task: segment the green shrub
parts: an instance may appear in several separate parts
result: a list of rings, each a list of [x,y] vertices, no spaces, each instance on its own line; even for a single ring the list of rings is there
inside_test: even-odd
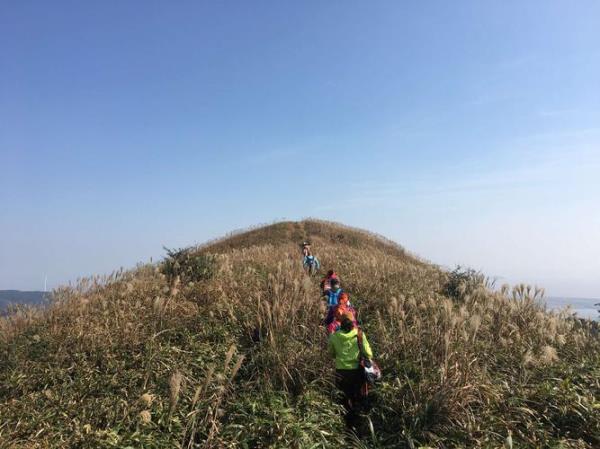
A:
[[[443,293],[450,298],[455,299],[462,299],[465,295],[469,295],[476,291],[479,287],[485,287],[487,283],[486,277],[480,272],[470,268],[465,268],[458,266],[448,274],[448,279],[444,287]]]
[[[211,279],[215,271],[215,257],[207,253],[198,253],[194,254],[190,249],[171,249],[165,248],[167,255],[162,265],[161,270],[170,280],[179,277],[184,282],[194,282]]]

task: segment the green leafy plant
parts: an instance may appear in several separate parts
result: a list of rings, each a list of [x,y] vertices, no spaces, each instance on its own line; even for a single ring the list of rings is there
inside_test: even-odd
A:
[[[171,249],[165,248],[167,255],[161,266],[161,271],[170,279],[174,279],[178,277],[185,282],[195,282],[209,279],[213,276],[215,268],[215,257],[209,253],[194,252],[189,249]]]
[[[448,273],[448,278],[443,290],[444,294],[449,297],[455,299],[461,299],[466,295],[470,295],[479,288],[486,286],[487,280],[484,274],[473,269],[457,266],[454,270]]]

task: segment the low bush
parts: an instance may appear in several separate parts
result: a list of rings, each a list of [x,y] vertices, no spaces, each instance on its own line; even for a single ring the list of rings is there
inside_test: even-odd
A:
[[[487,285],[487,279],[484,274],[473,269],[457,266],[454,270],[448,273],[448,278],[443,290],[443,293],[447,296],[456,300],[461,299],[466,295],[470,295],[478,289]]]
[[[167,255],[161,266],[161,271],[171,280],[179,277],[182,282],[196,282],[210,279],[213,276],[215,268],[215,257],[208,253],[195,252],[189,249],[171,249],[165,248]]]

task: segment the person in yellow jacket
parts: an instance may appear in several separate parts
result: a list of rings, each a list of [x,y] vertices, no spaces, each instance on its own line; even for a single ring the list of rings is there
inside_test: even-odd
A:
[[[328,349],[331,356],[335,358],[336,378],[336,384],[345,396],[345,405],[348,411],[352,411],[357,403],[362,399],[362,389],[365,383],[364,373],[362,369],[359,365],[360,361],[360,354],[358,338],[361,331],[363,351],[363,356],[371,359],[373,356],[371,348],[365,334],[355,325],[353,318],[349,312],[344,318],[341,323],[340,329],[330,336],[328,342]]]

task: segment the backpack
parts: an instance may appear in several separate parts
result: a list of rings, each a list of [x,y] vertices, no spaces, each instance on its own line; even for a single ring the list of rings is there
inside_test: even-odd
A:
[[[312,255],[308,255],[310,256],[305,256],[303,264],[305,268],[314,268],[315,270],[319,270],[320,268],[320,263],[318,259],[314,256]]]
[[[359,365],[363,373],[364,379],[368,385],[373,385],[377,382],[381,380],[382,376],[381,370],[378,365],[375,361],[368,358],[365,353],[363,345],[362,335],[362,331],[359,327],[357,334],[357,341],[359,349]]]
[[[327,297],[328,307],[332,307],[338,305],[339,299],[340,296],[343,291],[341,288],[335,291],[331,289],[329,289],[326,293]]]

